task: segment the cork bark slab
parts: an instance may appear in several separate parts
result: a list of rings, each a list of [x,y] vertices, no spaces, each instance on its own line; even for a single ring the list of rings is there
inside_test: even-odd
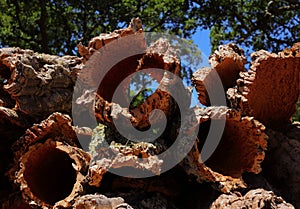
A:
[[[119,169],[120,174],[122,172],[121,169],[125,169],[129,168],[139,170],[147,171],[153,175],[160,175],[161,168],[163,161],[156,156],[155,154],[157,148],[151,143],[145,143],[143,142],[130,145],[124,145],[117,143],[112,142],[110,146],[106,148],[100,144],[94,148],[97,153],[93,157],[87,178],[89,185],[100,187],[104,175],[111,169]]]
[[[288,127],[287,133],[283,133],[269,129],[266,131],[269,136],[269,143],[268,150],[266,153],[266,158],[263,164],[263,173],[270,182],[280,193],[285,199],[291,203],[296,206],[300,206],[300,191],[299,184],[300,180],[299,176],[300,170],[299,166],[300,158],[300,126],[298,123]]]
[[[71,112],[71,104],[73,91],[73,87],[77,78],[78,73],[82,67],[82,62],[80,58],[72,56],[64,56],[62,57],[51,55],[35,53],[30,50],[24,50],[17,48],[0,49],[0,78],[4,79],[3,87],[0,91],[0,102],[3,106],[8,107],[14,106],[14,109],[28,115],[37,122],[48,117],[52,112],[59,111],[69,113]]]
[[[39,206],[52,206],[56,203],[65,207],[72,202],[75,196],[82,191],[82,183],[87,172],[90,158],[89,154],[78,148],[79,144],[77,138],[77,132],[82,133],[71,125],[71,117],[60,113],[54,113],[39,124],[35,124],[31,128],[27,129],[25,133],[12,147],[15,162],[9,172],[10,178],[18,183],[25,199],[29,202],[33,202]]]
[[[243,182],[242,175],[244,172],[261,173],[261,163],[265,156],[265,152],[267,145],[267,136],[264,132],[265,128],[262,124],[250,117],[241,117],[241,115],[238,111],[224,107],[210,107],[212,108],[196,109],[196,114],[198,118],[200,126],[200,130],[198,136],[198,141],[194,146],[192,150],[186,158],[183,166],[187,173],[196,176],[199,182],[208,181],[213,182],[215,188],[223,192],[228,192],[236,189],[245,187],[247,185]],[[211,120],[223,120],[226,119],[223,135],[216,149],[205,163],[201,161],[201,151],[206,139],[210,125]]]
[[[56,207],[67,207],[71,205],[75,197],[83,193],[83,188],[84,176],[86,175],[89,162],[89,155],[80,149],[59,141],[58,138],[49,138],[43,143],[38,143],[30,146],[28,151],[20,158],[20,168],[16,175],[16,180],[20,185],[20,189],[23,193],[23,197],[29,202],[34,202],[37,206]]]
[[[108,34],[103,33],[93,38],[89,41],[88,47],[82,45],[82,43],[79,43],[77,47],[78,47],[78,51],[79,53],[83,58],[83,62],[86,63],[86,62],[93,54],[93,53],[102,48],[111,42],[112,42],[123,37],[131,35],[136,34],[142,33],[143,29],[142,26],[142,22],[140,18],[132,18],[128,28],[116,30]]]
[[[57,136],[61,136],[63,140],[64,140],[69,144],[75,146],[79,146],[78,142],[76,132],[71,124],[72,120],[69,116],[61,113],[54,113],[38,124],[34,124],[33,126],[26,130],[23,136],[17,141],[13,144],[12,149],[15,153],[15,162],[17,163],[18,161],[25,152],[27,152],[28,148],[36,143],[43,141],[47,139],[48,136],[53,138]]]
[[[236,45],[231,43],[232,44],[223,45],[219,46],[215,52],[209,56],[209,62],[212,67],[206,68],[202,68],[197,71],[193,73],[192,82],[196,89],[200,103],[206,106],[210,106],[211,102],[208,93],[209,92],[218,94],[214,90],[217,80],[219,78],[223,86],[225,93],[227,89],[236,85],[236,81],[239,77],[239,73],[245,71],[244,64],[245,66],[246,60],[243,50]],[[216,105],[222,105],[220,104],[213,104]],[[218,75],[218,78],[214,77]]]
[[[95,110],[96,118],[101,122],[109,125],[112,121],[112,117],[118,118],[118,115],[129,119],[133,123],[134,127],[141,129],[149,127],[150,123],[148,118],[153,109],[160,109],[169,117],[175,110],[175,106],[170,94],[169,88],[174,88],[174,82],[176,82],[176,78],[171,79],[169,76],[161,73],[163,71],[167,71],[178,75],[180,71],[180,62],[166,40],[159,40],[155,43],[148,47],[143,56],[136,56],[130,57],[120,62],[109,70],[108,77],[111,73],[112,77],[108,80],[106,76],[104,77],[106,81],[99,86],[95,101]],[[124,86],[123,96],[117,98],[116,103],[110,103],[115,89],[120,83],[123,80],[129,75],[140,70],[146,70],[150,68],[157,68],[163,70],[158,73],[152,73],[151,75],[159,84],[158,89],[152,94],[141,104],[136,107],[131,106],[127,107],[123,103],[127,98],[125,97],[126,91]],[[102,59],[107,59],[104,57],[102,58],[99,53],[98,57]],[[159,121],[159,117],[155,119]],[[125,86],[129,84],[126,82]],[[130,46],[129,50],[132,46]]]
[[[244,115],[254,116],[258,120],[267,126],[277,129],[290,122],[290,118],[296,112],[296,102],[298,101],[300,88],[300,57],[298,52],[297,54],[297,45],[296,45],[290,49],[277,54],[270,53],[263,50],[256,52],[251,55],[253,60],[249,71],[241,74],[241,79],[238,79],[236,87],[232,88],[227,91],[227,96],[231,103],[231,106],[241,110]]]

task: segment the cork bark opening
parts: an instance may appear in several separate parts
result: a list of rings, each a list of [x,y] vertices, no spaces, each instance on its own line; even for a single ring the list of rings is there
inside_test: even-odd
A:
[[[15,100],[11,99],[11,97],[9,93],[3,90],[3,86],[8,83],[8,82],[11,78],[11,73],[10,69],[6,66],[0,63],[0,106],[3,106],[9,108],[13,108],[15,105]]]
[[[72,166],[73,160],[64,152],[53,147],[45,146],[47,147],[42,147],[32,153],[28,159],[25,165],[26,168],[24,173],[24,177],[31,191],[34,196],[50,205],[54,205],[56,202],[65,198],[70,194],[76,181],[76,173]]]
[[[109,102],[111,102],[115,91],[116,89],[125,78],[135,72],[139,63],[138,60],[143,56],[141,55],[135,55],[127,58],[119,62],[115,65],[107,72],[99,86],[98,91],[97,93],[105,100]],[[123,95],[120,96],[123,98],[116,98],[120,100],[120,104],[124,103],[124,99],[126,99],[126,87],[128,86],[123,86]]]
[[[10,79],[11,75],[11,73],[10,69],[6,66],[2,64],[0,64],[0,78],[4,79],[8,79],[6,80]]]

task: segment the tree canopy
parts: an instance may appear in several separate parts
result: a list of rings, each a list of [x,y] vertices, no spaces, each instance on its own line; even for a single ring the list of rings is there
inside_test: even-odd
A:
[[[300,5],[299,0],[212,0],[141,0],[137,1],[127,0],[49,0],[0,0],[0,47],[15,46],[40,52],[63,55],[64,54],[77,55],[76,45],[81,41],[85,44],[93,37],[101,33],[106,33],[115,29],[127,27],[131,17],[142,17],[144,30],[150,32],[164,32],[173,34],[189,40],[198,28],[210,29],[212,51],[219,45],[229,42],[234,42],[248,49],[248,54],[253,50],[265,49],[275,52],[291,46],[296,42],[300,41],[299,35],[300,31]],[[190,71],[186,71],[186,76],[190,75]]]
[[[298,0],[270,0],[266,1],[254,0],[180,0],[176,1],[170,0],[141,0],[137,1],[127,0],[118,1],[114,0],[53,0],[49,1],[43,0],[0,0],[1,13],[0,18],[0,46],[18,46],[22,48],[30,48],[36,51],[55,54],[76,54],[75,46],[81,40],[86,41],[100,33],[109,32],[118,28],[126,27],[132,17],[141,17],[146,31],[169,32],[188,39],[192,36],[199,27],[211,30],[211,41],[213,49],[218,45],[229,41],[233,41],[252,50],[257,50],[262,48],[277,51],[291,45],[299,40],[300,4]]]

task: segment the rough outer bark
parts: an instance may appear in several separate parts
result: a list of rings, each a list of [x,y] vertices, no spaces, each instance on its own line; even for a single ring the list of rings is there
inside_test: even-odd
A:
[[[9,170],[8,165],[13,164],[13,153],[11,147],[14,142],[21,137],[24,132],[25,132],[26,128],[30,126],[30,122],[21,114],[9,108],[1,107],[0,108],[0,164],[0,196],[4,196],[9,194],[10,186],[8,179],[4,174]]]
[[[124,199],[120,197],[113,198],[109,198],[105,196],[100,194],[95,194],[93,195],[89,194],[91,195],[86,195],[79,197],[75,199],[75,203],[73,204],[73,208],[76,209],[133,209],[131,206],[125,203],[124,204]]]
[[[172,209],[179,209],[172,202],[171,200],[166,197],[166,196],[156,192],[150,192],[143,190],[145,189],[142,189],[138,190],[131,190],[131,191],[127,193],[117,192],[112,194],[114,194],[123,198],[127,201],[130,201],[130,205],[135,209],[161,209],[165,208]],[[113,195],[110,193],[108,193],[108,195]]]
[[[3,90],[7,92],[15,102],[14,109],[28,115],[36,121],[40,121],[54,112],[58,111],[67,113],[71,113],[71,104],[73,91],[73,87],[77,78],[77,74],[83,66],[80,58],[71,56],[64,56],[62,57],[51,55],[35,53],[30,50],[22,50],[17,48],[0,49],[0,69],[6,72],[5,76],[6,81]],[[4,105],[13,106],[8,102],[4,101]]]
[[[296,206],[300,206],[300,190],[299,186],[300,180],[300,169],[299,165],[300,159],[300,127],[298,123],[294,125],[289,127],[286,133],[281,133],[267,128],[267,133],[269,137],[268,150],[266,154],[266,158],[263,164],[263,174],[270,182],[281,194],[284,198]]]
[[[11,76],[11,72],[9,68],[4,64],[5,62],[5,58],[9,56],[13,56],[13,54],[18,52],[21,49],[17,48],[3,48],[1,49],[0,50],[0,92],[0,106],[2,106],[8,108],[13,108],[15,105],[15,100],[13,100],[9,94],[5,91],[4,92],[3,86],[7,83]]]
[[[100,145],[98,151],[96,147],[97,156],[93,156],[93,160],[91,164],[87,178],[89,185],[100,187],[103,176],[110,169],[117,169],[129,167],[133,169],[139,169],[146,170],[150,172],[154,175],[159,175],[160,173],[162,162],[155,154],[155,146],[149,143],[140,142],[142,143],[133,144],[130,146],[115,143],[111,143],[108,148]]]
[[[24,135],[17,141],[13,144],[12,149],[16,155],[14,157],[16,165],[23,154],[24,154],[28,151],[29,147],[36,143],[44,141],[48,138],[54,138],[60,136],[62,140],[71,145],[75,146],[79,146],[75,129],[73,127],[71,124],[72,120],[69,116],[61,113],[56,112],[51,115],[47,118],[39,123],[34,125],[30,128],[26,130]]]
[[[10,148],[14,142],[22,136],[27,128],[31,127],[34,122],[38,123],[56,111],[61,111],[65,113],[70,113],[73,87],[77,77],[77,73],[82,66],[80,58],[68,56],[61,57],[36,53],[30,50],[23,50],[19,48],[2,48],[0,51],[0,130],[1,134],[0,147],[0,155],[1,159],[0,166],[0,173],[6,172],[8,165],[12,163],[13,159],[13,154]],[[4,185],[2,175],[0,176],[1,185]]]
[[[230,44],[222,45],[212,54],[209,57],[209,63],[211,64],[211,68],[203,68],[193,73],[192,81],[197,91],[200,103],[206,106],[210,106],[211,104],[207,90],[207,88],[214,89],[215,79],[212,72],[214,70],[217,72],[222,83],[225,91],[225,93],[227,89],[236,85],[236,81],[239,77],[239,73],[245,71],[244,66],[246,62],[246,59],[244,55],[244,51],[235,44],[231,43]]]
[[[265,156],[264,150],[266,150],[267,144],[267,136],[264,132],[265,128],[262,124],[250,117],[241,117],[241,115],[238,111],[224,107],[213,107],[203,109],[197,108],[196,111],[200,126],[200,131],[198,136],[199,140],[194,146],[183,162],[182,166],[188,174],[196,176],[198,182],[208,181],[213,183],[215,188],[226,193],[239,188],[243,188],[246,187],[241,175],[246,172],[258,173],[262,171],[260,165]],[[206,139],[209,127],[207,123],[211,120],[222,120],[226,119],[226,122],[222,138],[217,148],[207,161],[203,163],[201,160],[201,149]]]
[[[291,48],[287,48],[285,49],[281,52],[279,52],[279,55],[282,57],[300,57],[300,43],[298,42],[299,43],[295,43]]]
[[[277,54],[271,53],[261,50],[252,54],[251,56],[253,60],[249,71],[241,74],[241,78],[237,80],[237,86],[228,90],[227,92],[227,96],[233,108],[241,109],[243,115],[253,116],[258,120],[268,127],[275,129],[281,128],[290,123],[290,119],[296,110],[296,103],[298,99],[300,90],[300,60],[299,45],[295,44],[293,47]]]
[[[276,196],[273,192],[264,190],[265,189],[257,189],[255,190],[251,190],[243,196],[242,195],[238,193],[226,194],[222,194],[219,198],[215,200],[210,208],[211,209],[238,209],[242,208],[261,209],[267,208],[270,209],[294,209],[294,208],[291,204],[287,203],[280,197]]]

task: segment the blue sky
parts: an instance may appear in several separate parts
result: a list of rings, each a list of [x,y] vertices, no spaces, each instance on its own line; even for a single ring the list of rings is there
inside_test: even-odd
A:
[[[198,28],[196,33],[192,36],[192,38],[202,52],[202,53],[208,57],[210,54],[211,49],[210,42],[210,37],[209,39],[210,31],[208,30],[203,30]]]
[[[196,33],[192,36],[192,38],[195,44],[197,44],[202,53],[202,58],[203,62],[199,68],[206,66],[209,67],[208,58],[211,52],[210,39],[209,34],[210,36],[210,31],[208,30],[203,30],[198,28]],[[197,98],[197,94],[194,88],[193,90],[191,105],[192,106],[199,105],[201,106]],[[199,69],[195,69],[194,71],[198,70]]]
[[[192,37],[194,43],[198,45],[198,47],[202,53],[202,58],[203,62],[201,67],[205,66],[209,66],[208,62],[208,58],[211,52],[210,37],[210,32],[209,30],[205,30],[198,28],[196,32]]]

